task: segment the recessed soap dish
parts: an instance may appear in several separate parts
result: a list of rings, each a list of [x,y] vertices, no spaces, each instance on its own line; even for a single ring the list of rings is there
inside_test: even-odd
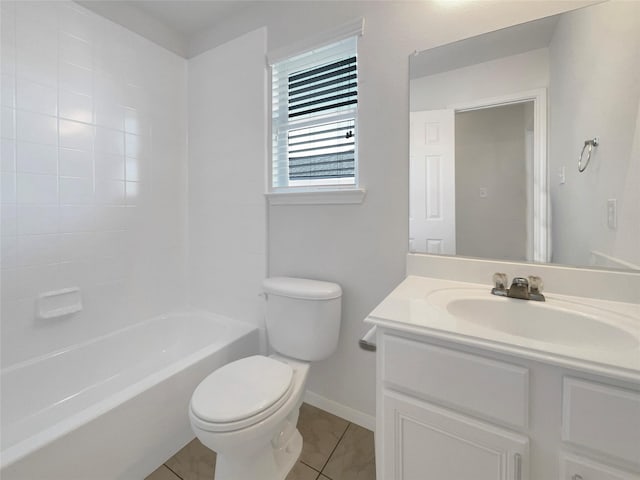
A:
[[[79,312],[83,309],[81,295],[79,287],[72,287],[53,291],[51,291],[40,294],[37,299],[37,318],[45,320],[59,318]]]

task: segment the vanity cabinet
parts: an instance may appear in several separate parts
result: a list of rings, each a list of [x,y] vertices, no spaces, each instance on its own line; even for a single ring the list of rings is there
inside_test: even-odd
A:
[[[377,326],[377,424],[376,439],[378,479],[391,480],[640,480],[640,393],[636,384],[606,378],[543,362],[468,346],[451,341]]]

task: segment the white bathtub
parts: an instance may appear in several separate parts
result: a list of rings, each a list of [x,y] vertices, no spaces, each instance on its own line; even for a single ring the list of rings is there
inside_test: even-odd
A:
[[[258,352],[259,336],[255,327],[220,316],[201,312],[189,312],[160,316],[86,343],[2,370],[1,374],[0,476],[3,480],[142,479],[192,438],[187,411],[190,396],[199,382],[212,371],[225,363]]]

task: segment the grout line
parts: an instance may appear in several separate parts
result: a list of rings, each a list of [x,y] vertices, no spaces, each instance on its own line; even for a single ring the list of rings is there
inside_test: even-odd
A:
[[[348,422],[347,426],[333,449],[328,457],[321,470],[320,473],[323,474],[324,469],[327,465],[328,464],[337,448],[340,444],[349,428],[352,424],[351,422]],[[325,476],[331,480],[329,476]]]
[[[319,473],[321,473],[322,472],[318,470],[310,465],[306,463],[301,460],[297,460],[300,461],[298,462],[305,465],[306,466]]]
[[[164,466],[169,470],[177,477],[181,480],[185,480],[179,475],[165,463]]]

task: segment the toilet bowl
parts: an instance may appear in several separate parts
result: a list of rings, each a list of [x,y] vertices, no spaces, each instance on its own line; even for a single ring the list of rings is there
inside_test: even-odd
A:
[[[203,380],[194,393],[190,404],[189,415],[192,428],[197,437],[204,445],[217,453],[215,480],[283,480],[296,462],[302,449],[302,438],[296,427],[299,409],[302,402],[309,367],[308,363],[273,355],[269,357],[263,356],[252,356],[229,364],[217,370]]]
[[[342,291],[339,285],[329,282],[283,277],[265,279],[263,285],[267,300],[266,325],[270,345],[277,353],[271,356],[255,355],[232,362],[213,372],[201,382],[192,395],[189,412],[192,429],[203,445],[217,452],[215,480],[284,480],[300,456],[303,440],[296,426],[305,388],[310,362],[326,358],[334,352],[337,346],[341,312]]]

